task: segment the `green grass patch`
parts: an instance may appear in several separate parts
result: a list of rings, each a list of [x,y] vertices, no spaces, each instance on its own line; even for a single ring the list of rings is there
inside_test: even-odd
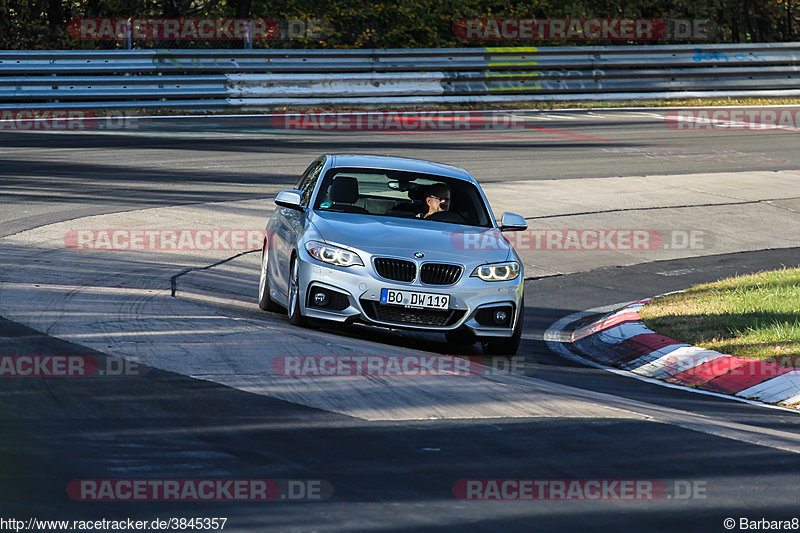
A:
[[[787,366],[800,367],[800,268],[784,268],[784,269],[725,279],[712,283],[695,286],[683,292],[661,297],[643,307],[640,314],[648,328],[682,342],[732,355],[775,361]]]

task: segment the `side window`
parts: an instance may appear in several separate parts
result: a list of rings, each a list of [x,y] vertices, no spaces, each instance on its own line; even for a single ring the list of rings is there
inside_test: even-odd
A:
[[[318,159],[311,163],[305,170],[296,184],[295,189],[300,190],[304,182],[309,175],[319,164],[320,160]]]
[[[306,175],[302,178],[298,187],[301,192],[301,205],[308,206],[313,192],[323,167],[323,161],[317,161],[307,170]]]

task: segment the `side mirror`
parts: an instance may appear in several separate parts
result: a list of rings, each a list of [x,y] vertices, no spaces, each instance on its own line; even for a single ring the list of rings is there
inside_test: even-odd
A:
[[[294,210],[303,211],[304,209],[301,203],[301,194],[299,190],[286,190],[278,193],[274,201],[276,205]]]
[[[526,220],[520,215],[508,212],[504,212],[501,217],[500,230],[503,231],[522,231],[526,230],[528,226]]]

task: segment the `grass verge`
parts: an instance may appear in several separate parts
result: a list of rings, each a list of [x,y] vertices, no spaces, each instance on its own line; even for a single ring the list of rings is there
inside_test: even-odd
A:
[[[640,314],[647,327],[676,340],[731,355],[769,360],[788,366],[800,367],[800,268],[784,268],[784,269],[725,279],[712,283],[695,286],[683,292],[661,297],[643,307]]]
[[[301,102],[294,106],[262,106],[246,108],[205,111],[166,109],[125,110],[129,113],[148,115],[164,115],[187,114],[194,115],[247,114],[276,112],[291,110],[296,112],[305,111],[327,112],[334,111],[384,111],[413,110],[417,111],[444,110],[532,110],[599,109],[638,107],[642,108],[661,107],[703,107],[726,106],[763,106],[800,105],[800,98],[696,98],[694,99],[670,99],[615,101],[526,101],[499,103],[402,105],[402,106],[368,105],[358,106],[338,104],[321,107],[303,105]],[[119,110],[98,110],[98,114],[119,115]]]

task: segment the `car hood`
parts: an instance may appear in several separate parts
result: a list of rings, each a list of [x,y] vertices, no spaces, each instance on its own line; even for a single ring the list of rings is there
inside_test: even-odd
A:
[[[361,250],[369,254],[413,258],[414,252],[423,252],[425,261],[436,260],[473,264],[505,261],[514,256],[512,247],[498,229],[467,226],[417,219],[410,219],[335,212],[314,212],[310,220],[327,243],[341,245]]]

